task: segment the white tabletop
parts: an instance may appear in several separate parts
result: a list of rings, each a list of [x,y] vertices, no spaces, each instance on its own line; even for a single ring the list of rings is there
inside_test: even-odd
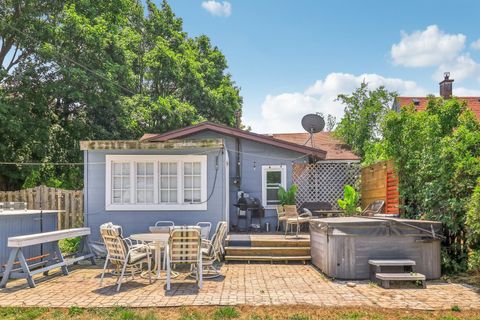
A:
[[[134,240],[145,241],[150,242],[148,241],[156,242],[160,242],[167,243],[170,236],[168,233],[142,233],[140,234],[133,234],[129,236]]]

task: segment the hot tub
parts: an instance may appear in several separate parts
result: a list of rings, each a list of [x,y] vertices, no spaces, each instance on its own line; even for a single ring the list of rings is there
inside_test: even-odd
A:
[[[441,276],[440,257],[440,240],[437,236],[441,231],[441,223],[433,221],[401,219],[397,218],[373,218],[351,217],[340,217],[337,218],[312,219],[310,223],[310,234],[312,263],[328,276],[339,279],[361,280],[369,278],[369,259],[410,259],[416,262],[416,272],[422,273],[429,279],[437,279]]]

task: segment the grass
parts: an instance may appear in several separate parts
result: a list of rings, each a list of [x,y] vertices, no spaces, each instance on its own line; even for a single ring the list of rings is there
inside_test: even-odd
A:
[[[296,306],[269,306],[255,307],[251,306],[223,307],[193,307],[159,308],[86,308],[72,307],[68,309],[56,308],[0,308],[0,320],[49,320],[53,319],[100,320],[108,319],[117,320],[156,320],[165,319],[171,320],[175,319],[184,320],[207,320],[211,319],[218,320],[226,319],[255,320],[271,320],[275,319],[288,320],[332,319],[337,320],[389,320],[393,319],[406,320],[426,320],[434,319],[441,320],[480,319],[480,311],[470,311],[462,310],[452,307],[452,310],[438,311],[424,311],[400,309],[362,308],[335,308],[317,307],[304,305]]]

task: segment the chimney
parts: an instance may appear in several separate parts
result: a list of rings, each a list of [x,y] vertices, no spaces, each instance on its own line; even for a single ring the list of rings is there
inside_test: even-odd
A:
[[[452,96],[452,84],[454,80],[453,79],[449,79],[450,75],[450,72],[445,72],[444,75],[444,80],[439,83],[440,89],[440,96],[445,99],[450,99]]]

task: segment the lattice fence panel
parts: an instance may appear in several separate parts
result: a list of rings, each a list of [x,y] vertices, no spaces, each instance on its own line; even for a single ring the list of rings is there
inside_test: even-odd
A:
[[[314,164],[294,164],[292,175],[292,182],[298,186],[297,197],[297,205],[300,206],[306,202],[329,202],[336,210],[338,207],[337,200],[343,197],[343,191],[344,185],[348,184],[357,187],[360,176],[360,164],[351,162],[322,161]]]

